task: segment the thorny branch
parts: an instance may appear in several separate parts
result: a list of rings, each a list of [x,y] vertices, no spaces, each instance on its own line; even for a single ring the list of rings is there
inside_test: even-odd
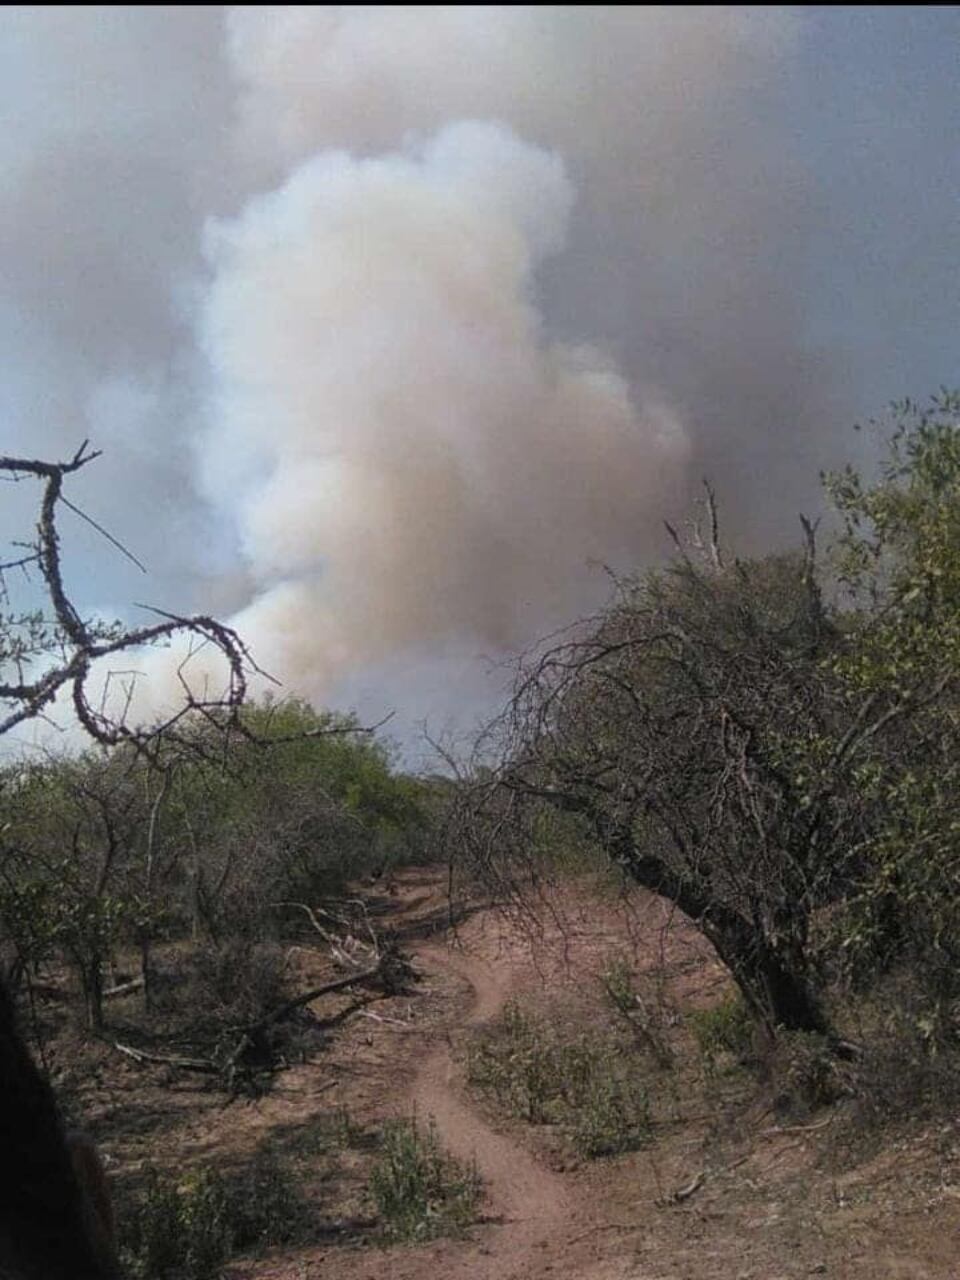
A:
[[[100,456],[98,451],[89,451],[86,440],[69,461],[55,462],[0,455],[0,471],[16,481],[31,477],[41,481],[43,487],[34,542],[27,545],[27,553],[4,567],[37,565],[54,615],[52,624],[38,633],[31,652],[13,663],[6,661],[6,679],[0,680],[0,702],[6,704],[0,722],[0,734],[44,713],[62,691],[68,692],[80,724],[94,740],[107,747],[127,743],[143,748],[162,737],[176,736],[177,725],[192,712],[217,719],[220,728],[245,732],[238,715],[247,691],[247,673],[257,668],[235,630],[207,615],[164,615],[162,622],[121,631],[82,618],[64,584],[57,514],[60,502],[76,509],[63,495],[64,480]],[[96,707],[87,689],[93,663],[179,636],[189,636],[220,651],[228,672],[224,692],[212,697],[198,696],[181,676],[183,703],[174,714],[145,728],[127,724],[127,707],[113,714],[104,703]],[[44,664],[43,673],[30,678],[29,666]],[[51,655],[57,655],[52,665],[46,665]]]

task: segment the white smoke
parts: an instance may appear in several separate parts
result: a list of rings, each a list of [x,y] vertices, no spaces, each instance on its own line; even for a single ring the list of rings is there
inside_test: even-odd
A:
[[[683,508],[699,408],[686,372],[663,394],[654,361],[631,386],[610,353],[630,351],[635,330],[658,332],[660,297],[649,293],[643,253],[652,244],[696,273],[705,237],[726,223],[743,224],[755,250],[772,220],[706,187],[716,170],[712,141],[736,129],[742,135],[729,151],[730,191],[742,190],[737,168],[767,156],[767,141],[737,97],[766,83],[796,39],[797,22],[791,11],[543,7],[247,6],[228,12],[228,47],[239,86],[236,146],[250,173],[277,186],[209,230],[207,248],[214,275],[201,330],[214,380],[210,416],[199,450],[206,493],[236,525],[257,596],[234,620],[270,669],[320,698],[362,674],[435,653],[509,650],[593,603],[602,584],[589,561],[634,564],[659,554],[662,515]],[[757,314],[738,337],[765,346],[769,373],[791,397],[778,346],[795,356],[796,333]],[[770,288],[767,269],[739,254],[734,265],[746,295]],[[703,272],[700,299],[729,290],[715,270]],[[724,324],[710,318],[710,334],[732,343]],[[605,257],[618,254],[618,280],[610,281]]]
[[[661,517],[681,518],[704,472],[717,484],[728,531],[750,551],[816,500],[818,467],[839,462],[836,428],[891,395],[926,391],[902,380],[930,335],[954,332],[943,200],[912,205],[906,195],[954,182],[948,148],[932,163],[922,144],[944,112],[918,110],[905,89],[888,102],[881,75],[860,115],[834,127],[821,107],[814,147],[803,135],[814,100],[852,102],[822,12],[768,7],[360,6],[9,8],[0,18],[0,148],[6,180],[0,211],[0,350],[8,372],[0,391],[8,452],[67,457],[87,434],[106,456],[78,477],[70,494],[150,565],[149,583],[128,562],[110,560],[90,528],[65,522],[65,571],[83,607],[134,602],[230,615],[266,666],[298,692],[418,713],[456,707],[473,654],[497,654],[590,607],[604,588],[589,560],[634,567],[662,554]],[[904,248],[914,284],[904,307],[888,261]],[[179,692],[170,653],[145,662],[172,697]],[[871,26],[941,22],[940,18],[871,15]],[[11,498],[2,527],[23,536]]]
[[[266,169],[296,163],[330,140],[370,153],[395,147],[403,130],[431,131],[454,119],[484,117],[503,119],[533,141],[560,147],[578,163],[615,169],[619,158],[637,164],[657,158],[677,171],[690,165],[679,146],[687,133],[701,134],[711,112],[728,110],[728,100],[778,75],[782,57],[796,47],[800,16],[789,8],[665,6],[266,6],[248,5],[228,10],[227,27],[230,57],[242,91],[237,108],[243,152]],[[626,191],[648,183],[662,188],[670,174],[621,173],[615,185]]]
[[[403,652],[443,647],[454,635],[497,651],[518,644],[546,622],[559,620],[582,600],[585,561],[635,552],[649,534],[650,513],[678,483],[689,449],[675,417],[656,404],[637,410],[625,380],[599,351],[551,343],[534,300],[537,266],[563,246],[574,193],[558,157],[522,142],[503,126],[461,122],[387,157],[358,159],[341,152],[322,153],[301,166],[279,190],[251,201],[239,218],[210,225],[207,246],[215,277],[204,314],[203,335],[216,387],[201,455],[206,492],[235,518],[261,595],[233,621],[272,670],[320,695],[355,668],[371,667]]]

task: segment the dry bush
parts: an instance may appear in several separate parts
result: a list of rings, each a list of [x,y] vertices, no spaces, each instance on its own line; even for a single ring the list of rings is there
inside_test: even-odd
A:
[[[879,983],[872,993],[858,1001],[857,1012],[861,1025],[862,1058],[858,1065],[851,1113],[857,1130],[881,1128],[906,1116],[922,1118],[954,1112],[960,1102],[960,1001],[932,999],[927,975],[905,965]]]
[[[497,1021],[477,1034],[468,1052],[468,1077],[470,1082],[490,1092],[505,1111],[532,1124],[560,1124],[578,1153],[592,1158],[635,1149],[647,1141],[650,1131],[650,1100],[647,1088],[638,1075],[635,1055],[622,1039],[602,1029],[570,1036],[561,1026],[526,1012],[516,1001],[510,1001]]]
[[[245,1025],[256,1023],[283,1002],[288,994],[283,948],[271,943],[250,944],[242,940],[232,940],[222,945],[202,944],[194,949],[189,958],[190,979],[184,997],[192,1009],[218,1022]]]

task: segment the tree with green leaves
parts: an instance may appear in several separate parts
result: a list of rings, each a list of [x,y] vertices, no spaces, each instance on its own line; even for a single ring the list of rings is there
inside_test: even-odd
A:
[[[63,578],[58,517],[64,504],[89,520],[64,494],[65,481],[96,458],[83,444],[71,459],[61,462],[0,456],[0,474],[11,481],[40,483],[39,509],[33,536],[18,544],[12,557],[0,565],[0,585],[4,608],[0,621],[0,734],[49,712],[58,698],[67,698],[81,726],[93,741],[109,747],[125,742],[148,754],[163,737],[176,738],[182,715],[219,713],[233,722],[244,700],[248,662],[243,644],[233,631],[209,617],[166,617],[152,625],[130,629],[84,617],[72,600]],[[0,980],[0,1120],[6,1192],[0,1211],[0,1272],[26,1280],[104,1280],[118,1271],[110,1242],[96,1230],[90,1189],[81,1182],[50,1087],[39,1073],[19,1033],[14,1002]],[[128,724],[124,704],[115,712],[90,691],[97,672],[133,650],[180,635],[190,635],[216,647],[225,659],[225,690],[210,701],[185,691],[187,706],[160,723],[144,727]],[[103,938],[105,925],[99,905],[91,918],[80,905],[72,921],[49,917],[42,890],[37,891],[35,876],[20,885],[34,914],[47,918],[55,935],[61,928],[86,941]],[[11,575],[37,576],[44,602],[40,608],[16,609],[9,603]],[[96,964],[86,977],[96,987]],[[97,994],[93,989],[91,1014],[96,1017]]]
[[[859,821],[859,806],[840,784],[843,752],[835,749],[843,707],[825,659],[837,645],[837,631],[823,606],[810,553],[749,562],[699,561],[682,555],[669,569],[618,581],[615,598],[606,609],[521,665],[511,703],[483,744],[496,747],[497,766],[488,779],[466,789],[461,834],[482,873],[511,878],[536,846],[544,809],[564,812],[635,883],[674,902],[703,930],[737,982],[751,1010],[768,1026],[830,1033],[809,951],[811,915],[835,891],[838,863]],[[826,795],[818,781],[830,770],[836,783]]]
[[[871,483],[851,469],[827,476],[827,486],[844,522],[836,551],[836,571],[847,598],[849,642],[836,657],[833,668],[862,721],[879,726],[862,761],[857,783],[875,818],[855,852],[857,878],[838,925],[848,970],[862,981],[901,959],[910,958],[927,994],[927,1032],[932,1039],[947,1033],[960,987],[960,721],[960,395],[943,393],[925,408],[906,402],[896,406],[890,448]]]
[[[826,600],[828,576],[816,555],[814,528],[804,520],[804,546],[795,554],[736,561],[721,547],[712,495],[708,496],[709,527],[665,569],[617,579],[609,606],[521,660],[510,704],[482,737],[477,753],[484,766],[460,792],[458,832],[465,855],[483,876],[510,891],[537,855],[544,811],[562,811],[630,880],[678,905],[710,940],[756,1017],[773,1035],[780,1028],[821,1033],[842,1053],[850,1050],[830,1024],[823,994],[838,953],[866,952],[869,938],[928,937],[948,973],[955,973],[956,905],[960,899],[957,723],[960,644],[960,437],[956,397],[946,397],[927,412],[901,419],[877,483],[867,483],[851,468],[826,483],[842,519],[833,604]],[[831,958],[822,951],[825,918],[844,931]]]
[[[140,794],[119,759],[90,754],[21,768],[7,783],[3,797],[5,851],[0,869],[0,913],[14,937],[30,923],[35,932],[26,952],[36,960],[63,953],[80,979],[88,1028],[102,1029],[104,980],[107,963],[135,909],[125,885],[134,847],[145,824]],[[26,920],[16,918],[24,901],[34,908]]]

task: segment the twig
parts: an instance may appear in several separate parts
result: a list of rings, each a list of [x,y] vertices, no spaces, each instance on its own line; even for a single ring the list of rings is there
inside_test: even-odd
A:
[[[568,1239],[564,1242],[567,1247],[583,1240],[594,1234],[608,1230],[637,1230],[641,1229],[641,1224],[635,1223],[626,1223],[614,1222],[595,1225],[573,1237]]]
[[[832,1123],[833,1115],[813,1125],[803,1126],[776,1126],[759,1132],[758,1137],[770,1137],[782,1135],[812,1133],[823,1129]]]
[[[392,1025],[408,1031],[420,1029],[411,1025],[411,1023],[403,1020],[377,1014],[371,1011],[360,1013],[362,1017],[381,1023]]]
[[[682,1203],[693,1196],[702,1186],[705,1182],[706,1176],[705,1172],[701,1171],[689,1183],[675,1191],[672,1196],[672,1200],[676,1203]]]
[[[147,569],[139,559],[126,547],[95,520],[61,494],[60,501],[97,531],[143,572],[147,574]]]
[[[725,1174],[734,1170],[748,1161],[753,1153],[748,1152],[730,1163],[724,1166],[720,1173]]]
[[[107,999],[120,997],[131,993],[144,987],[144,978],[141,976],[102,992],[102,998]]]

